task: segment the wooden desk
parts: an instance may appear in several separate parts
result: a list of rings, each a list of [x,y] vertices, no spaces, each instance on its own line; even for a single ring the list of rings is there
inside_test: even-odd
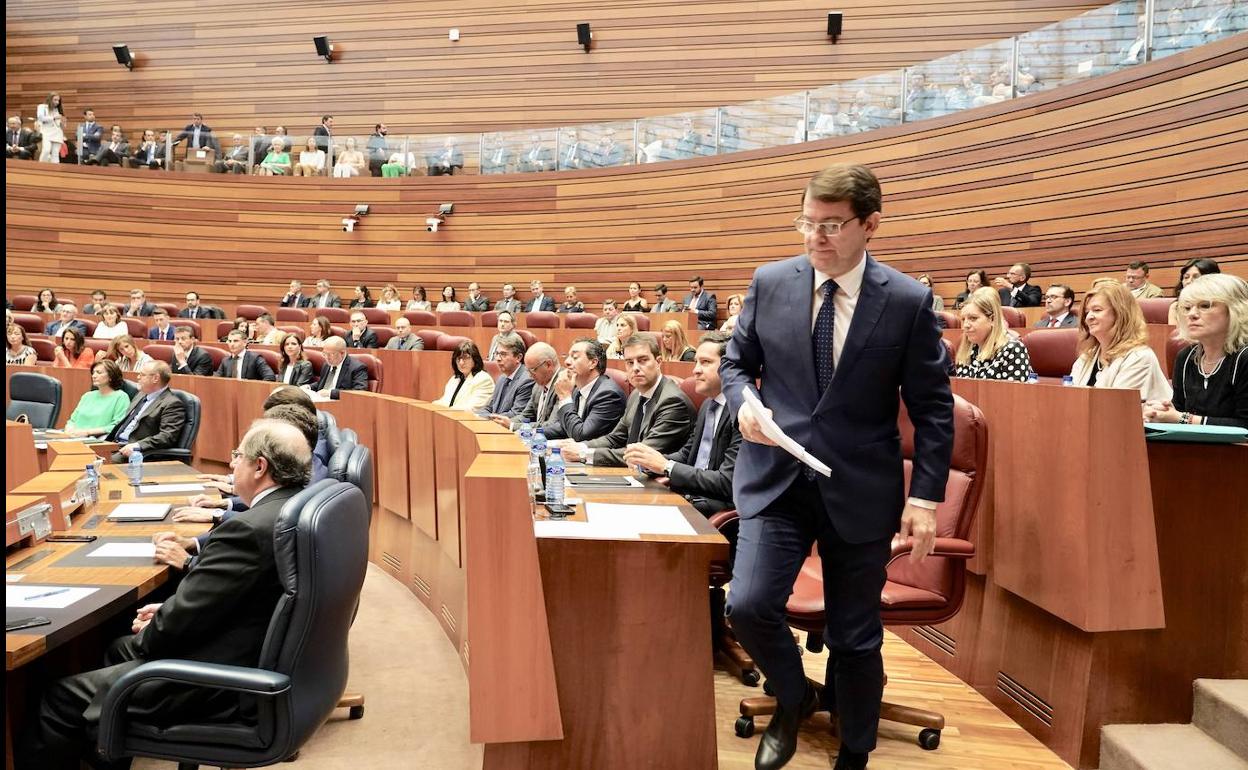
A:
[[[34,445],[32,428],[29,424],[6,420],[6,438],[5,442],[6,464],[6,493],[34,477],[39,471],[38,457]]]

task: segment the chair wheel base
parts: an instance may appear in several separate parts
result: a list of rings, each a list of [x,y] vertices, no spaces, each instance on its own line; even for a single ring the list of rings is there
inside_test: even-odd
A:
[[[734,722],[734,733],[739,737],[745,739],[752,737],[755,731],[755,723],[753,717],[741,716]]]
[[[356,720],[361,719],[364,715],[365,707],[361,705],[359,706],[354,706],[350,707],[348,712],[350,720]]]
[[[755,669],[742,671],[740,678],[745,685],[752,687],[757,687],[761,680],[761,674]]]
[[[929,751],[935,750],[939,746],[941,738],[941,731],[929,728],[920,730],[917,741],[918,745],[923,749]]]

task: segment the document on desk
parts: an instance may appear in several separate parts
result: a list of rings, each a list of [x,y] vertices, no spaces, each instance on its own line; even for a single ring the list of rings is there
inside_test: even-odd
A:
[[[662,505],[639,505],[594,503],[586,503],[586,513],[589,521],[608,531],[615,531],[620,538],[638,539],[641,535],[676,535],[695,536],[697,533],[677,507]]]
[[[155,558],[155,544],[151,542],[111,542],[103,544],[86,556],[90,558]]]
[[[77,587],[42,585],[6,585],[6,608],[35,609],[63,609],[96,592],[99,589],[92,587]]]
[[[161,521],[168,515],[171,505],[167,503],[125,503],[118,505],[107,518],[112,521]]]
[[[173,483],[169,484],[144,484],[135,488],[136,494],[143,496],[163,496],[185,494],[202,494],[205,489],[203,483]]]
[[[783,449],[817,472],[828,478],[831,474],[831,469],[785,433],[765,411],[765,407],[751,389],[747,387],[743,389],[744,402],[752,411],[763,433]]]

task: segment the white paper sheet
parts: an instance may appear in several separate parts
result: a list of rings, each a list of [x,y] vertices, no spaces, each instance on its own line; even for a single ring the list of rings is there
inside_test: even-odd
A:
[[[109,514],[108,519],[115,521],[161,521],[169,512],[171,505],[167,503],[124,503],[119,505]]]
[[[143,495],[162,496],[184,494],[200,494],[204,492],[204,485],[201,483],[173,483],[169,484],[158,484],[142,485],[136,488],[138,494]]]
[[[553,538],[557,537],[591,539],[619,539],[616,533],[607,528],[585,521],[563,520],[534,520],[534,535],[540,538]],[[636,534],[630,539],[637,539]]]
[[[589,521],[606,530],[618,532],[620,537],[636,538],[643,534],[652,535],[676,535],[693,536],[697,533],[677,507],[661,505],[639,505],[592,503],[586,503],[586,513]]]
[[[62,587],[47,585],[6,585],[6,607],[28,609],[63,609],[90,595],[99,589],[88,587]]]
[[[742,408],[749,408],[758,422],[763,433],[783,449],[817,472],[828,478],[831,474],[831,469],[812,455],[797,442],[786,434],[765,411],[765,407],[749,387],[743,389],[744,404]]]
[[[150,542],[110,542],[102,545],[86,555],[90,558],[155,558],[155,544]]]

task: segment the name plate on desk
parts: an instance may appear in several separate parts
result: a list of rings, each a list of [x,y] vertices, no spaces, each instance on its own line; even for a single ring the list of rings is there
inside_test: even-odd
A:
[[[17,512],[15,516],[15,522],[19,539],[32,535],[37,540],[41,540],[51,533],[52,529],[51,516],[53,509],[51,505],[46,502],[39,502]]]
[[[207,155],[206,151],[202,149],[197,149],[195,152],[195,158],[201,160],[206,159]]]

